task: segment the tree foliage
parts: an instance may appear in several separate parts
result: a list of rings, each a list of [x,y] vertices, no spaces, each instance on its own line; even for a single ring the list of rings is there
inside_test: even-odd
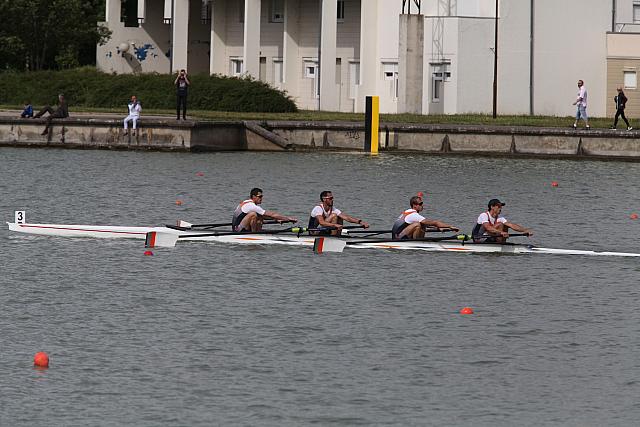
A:
[[[103,17],[105,6],[105,0],[0,0],[0,64],[0,70],[28,70],[61,69],[85,65],[95,64],[95,50],[97,44],[103,44],[110,38],[111,32],[105,26],[97,24]]]

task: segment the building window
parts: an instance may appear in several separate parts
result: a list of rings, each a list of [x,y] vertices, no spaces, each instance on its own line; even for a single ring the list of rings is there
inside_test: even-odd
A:
[[[121,0],[121,22],[124,22],[124,27],[138,27],[139,25],[137,14],[138,12],[138,0]]]
[[[356,94],[357,86],[360,85],[360,62],[349,62],[349,99],[356,99]]]
[[[636,23],[640,23],[640,1],[634,1],[633,6],[633,22]]]
[[[443,83],[450,80],[451,74],[449,70],[450,64],[446,63],[441,64],[432,64],[432,91],[431,102],[440,102],[443,95]]]
[[[230,74],[233,76],[240,76],[242,75],[244,71],[243,66],[243,59],[239,58],[232,58],[230,62],[231,66]]]
[[[317,70],[317,63],[315,62],[305,62],[304,65],[305,69],[304,74],[305,78],[316,78]]]
[[[319,98],[320,94],[320,80],[318,77],[318,62],[314,60],[305,60],[304,63],[304,77],[308,79],[313,79],[313,90],[315,98]]]
[[[383,80],[391,82],[391,95],[393,99],[397,99],[399,90],[398,85],[398,62],[382,62],[383,76]]]
[[[203,2],[201,8],[201,23],[205,25],[210,24],[211,22],[211,3],[209,2]]]
[[[270,22],[277,23],[284,22],[284,0],[271,0],[270,13]]]
[[[345,16],[345,1],[343,0],[338,0],[337,3],[337,22],[344,22]]]
[[[636,89],[637,87],[637,78],[636,71],[623,71],[624,77],[624,88],[627,89]]]
[[[275,59],[275,57],[273,61],[274,71],[274,82],[275,84],[279,84],[283,83],[284,79],[283,78],[283,60],[279,58]]]

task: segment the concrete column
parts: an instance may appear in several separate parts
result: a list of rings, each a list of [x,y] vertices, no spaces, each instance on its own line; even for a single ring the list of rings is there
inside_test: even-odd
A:
[[[174,0],[173,22],[172,49],[172,72],[176,72],[178,70],[187,68],[188,60],[188,42],[189,20],[189,0]]]
[[[360,51],[360,84],[356,91],[355,112],[363,112],[365,109],[365,97],[378,95],[378,82],[380,79],[380,64],[378,40],[378,20],[379,0],[363,0],[361,3],[361,28]]]
[[[137,15],[138,21],[139,23],[143,23],[145,22],[146,14],[146,4],[145,0],[138,0],[137,9]]]
[[[121,14],[121,0],[107,0],[106,2],[105,21],[113,26],[120,24]]]
[[[424,45],[424,16],[415,14],[401,14],[399,24],[399,55],[398,74],[399,76],[398,113],[403,113],[422,114],[423,90],[423,85],[424,75],[423,71]]]
[[[260,32],[261,0],[245,0],[244,33],[244,47],[243,51],[244,71],[255,79],[259,79],[260,63],[259,65],[260,49]]]
[[[337,111],[339,107],[339,101],[335,81],[337,28],[337,0],[322,0],[321,17],[320,58],[320,109],[327,111]]]
[[[212,2],[211,33],[210,73],[215,74],[228,75],[230,66],[227,60],[226,49],[226,13],[227,1],[216,0]]]
[[[299,48],[298,44],[299,34],[299,27],[298,23],[299,15],[299,0],[285,0],[285,5],[283,51],[283,88],[291,94],[297,94],[299,85],[299,71],[301,67],[299,60]]]

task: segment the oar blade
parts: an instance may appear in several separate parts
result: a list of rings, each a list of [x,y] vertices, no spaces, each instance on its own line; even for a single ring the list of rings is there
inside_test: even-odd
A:
[[[314,239],[314,252],[319,254],[327,252],[336,252],[341,253],[346,245],[346,241],[338,239],[325,237],[318,237]]]
[[[155,231],[147,232],[145,243],[145,247],[149,248],[162,247],[175,247],[177,241],[179,236],[176,234],[164,232]]]
[[[187,228],[185,229],[192,228],[193,224],[190,223],[186,221],[180,220],[178,220],[176,226],[182,228]]]

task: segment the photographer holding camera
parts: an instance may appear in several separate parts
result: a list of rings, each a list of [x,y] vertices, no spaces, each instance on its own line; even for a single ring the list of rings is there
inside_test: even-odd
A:
[[[182,69],[178,73],[174,83],[176,87],[177,91],[177,116],[176,120],[180,120],[180,110],[182,106],[182,114],[183,120],[186,120],[187,99],[188,87],[191,84],[187,76],[186,70]]]

